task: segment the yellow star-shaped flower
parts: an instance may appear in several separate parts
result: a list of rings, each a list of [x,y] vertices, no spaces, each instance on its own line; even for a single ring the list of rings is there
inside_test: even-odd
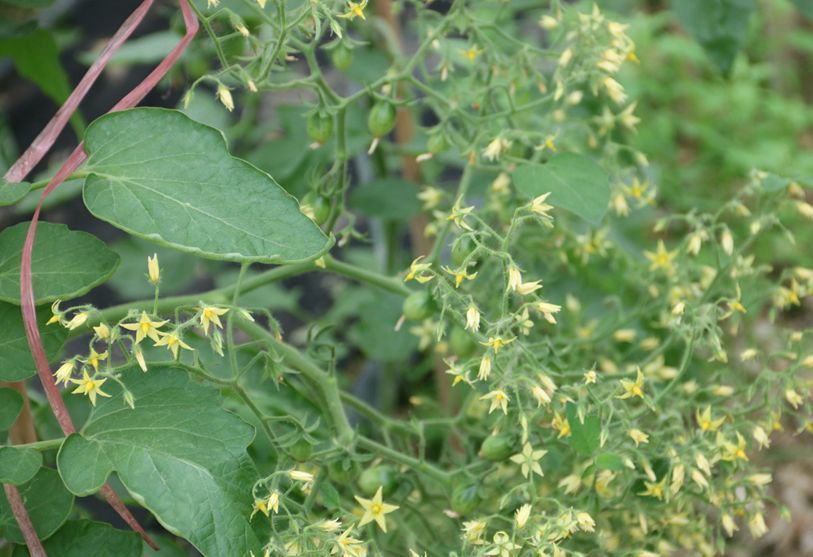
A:
[[[111,395],[102,391],[101,388],[107,379],[96,379],[89,376],[86,370],[83,370],[83,375],[82,379],[71,379],[71,381],[79,386],[71,392],[74,394],[84,394],[88,396],[93,406],[95,406],[97,395],[105,397],[110,397]]]
[[[173,331],[168,333],[161,333],[161,338],[153,346],[166,346],[171,351],[173,358],[177,359],[180,347],[189,350],[193,350],[193,348],[183,341],[177,331]]]
[[[146,336],[156,342],[159,340],[159,333],[158,329],[169,321],[164,320],[160,321],[153,321],[146,312],[143,311],[137,323],[124,323],[120,325],[124,328],[136,332],[136,344],[140,343]]]
[[[380,486],[372,499],[367,499],[356,496],[355,498],[365,511],[359,523],[359,527],[363,526],[373,521],[376,522],[383,532],[387,532],[385,515],[397,510],[398,506],[385,503],[383,501],[382,487]]]
[[[644,376],[640,369],[638,369],[636,380],[632,381],[624,379],[621,380],[621,384],[624,390],[622,394],[616,397],[620,399],[625,399],[635,397],[643,398]]]
[[[667,251],[665,247],[664,242],[660,239],[656,252],[646,251],[644,253],[645,257],[651,262],[649,269],[652,271],[662,270],[669,274],[674,272],[673,260],[677,255],[677,251]]]
[[[339,15],[340,18],[354,19],[357,17],[365,21],[366,17],[363,11],[368,3],[368,0],[363,0],[360,2],[356,2],[348,1],[348,12]]]
[[[228,308],[219,308],[214,306],[210,306],[202,303],[199,307],[200,313],[200,321],[205,334],[208,334],[208,330],[211,323],[218,328],[222,328],[222,324],[219,318],[221,316],[228,312]]]

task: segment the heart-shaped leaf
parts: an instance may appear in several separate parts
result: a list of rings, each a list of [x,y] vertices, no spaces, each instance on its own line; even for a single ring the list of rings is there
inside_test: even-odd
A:
[[[32,263],[32,281],[37,303],[49,302],[58,299],[68,299],[80,296],[110,277],[118,266],[120,258],[99,239],[85,232],[71,231],[65,225],[42,222],[38,226],[34,245]],[[22,249],[29,223],[24,222],[0,231],[0,300],[20,304],[20,270]]]
[[[287,263],[316,257],[329,247],[329,242],[319,228],[300,211],[296,199],[287,193],[267,174],[248,163],[230,156],[222,132],[194,121],[180,111],[151,108],[138,108],[102,116],[89,126],[85,139],[85,148],[89,156],[86,166],[88,172],[83,191],[85,204],[94,215],[132,234],[184,251],[210,258],[244,262]]]
[[[101,400],[80,432],[69,436],[60,449],[57,460],[59,471],[68,489],[79,496],[96,492],[114,470],[133,497],[151,511],[168,530],[187,539],[206,556],[259,554],[259,543],[248,521],[252,506],[251,489],[257,475],[245,449],[254,436],[253,429],[236,416],[222,409],[220,397],[216,390],[192,382],[185,371],[170,369],[145,374],[134,368],[123,373],[123,380],[135,397],[135,409],[131,409],[123,402],[118,387],[111,385],[112,398]]]
[[[551,205],[569,210],[593,225],[599,225],[607,209],[610,195],[609,177],[605,170],[589,157],[573,153],[564,153],[554,156],[545,164],[523,164],[513,174],[513,180],[518,190],[531,198],[550,192],[547,202]]]

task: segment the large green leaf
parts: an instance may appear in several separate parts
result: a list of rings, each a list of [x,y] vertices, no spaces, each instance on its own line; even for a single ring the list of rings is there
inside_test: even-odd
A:
[[[9,430],[16,420],[23,406],[23,399],[19,392],[13,389],[7,388],[0,388],[0,431]]]
[[[44,548],[48,555],[63,557],[85,557],[89,555],[108,555],[118,557],[142,557],[142,545],[140,536],[133,531],[119,530],[106,523],[87,520],[72,520],[66,522],[55,534],[44,543]],[[11,557],[26,557],[30,555],[25,546],[17,546]]]
[[[7,381],[17,381],[30,377],[36,373],[36,368],[27,341],[20,307],[0,301],[0,380]],[[39,308],[38,313],[38,322],[47,356],[51,360],[58,355],[66,339],[66,330],[57,324],[48,326],[44,325],[51,315],[47,308]]]
[[[100,240],[89,233],[69,230],[65,225],[42,222],[38,226],[34,245],[32,263],[32,281],[37,304],[60,299],[68,299],[80,296],[110,277],[118,265],[121,258]],[[24,222],[0,231],[0,300],[15,303],[20,303],[20,270],[22,249],[29,223]]]
[[[728,74],[739,51],[743,45],[747,36],[748,22],[755,7],[755,0],[672,0],[671,5],[681,22],[696,41],[702,45],[709,57],[722,73]]]
[[[26,482],[33,478],[42,465],[42,457],[41,453],[33,449],[9,446],[5,447],[0,447],[0,483],[7,483],[18,485]]]
[[[610,193],[609,184],[609,177],[605,170],[589,157],[573,153],[563,153],[554,156],[545,164],[526,164],[519,167],[513,174],[514,183],[519,191],[528,196],[533,197],[550,192],[547,203],[571,211],[593,225],[599,225],[608,207]]]
[[[216,259],[249,262],[283,263],[312,258],[327,250],[328,240],[317,226],[300,212],[297,201],[287,193],[267,174],[228,153],[223,135],[219,131],[194,121],[179,111],[153,108],[140,108],[104,115],[89,126],[85,140],[88,176],[83,191],[85,203],[94,215],[128,232],[177,249]]]
[[[74,496],[66,490],[56,471],[50,468],[41,468],[34,478],[18,488],[28,514],[40,539],[44,540],[51,536],[67,519],[73,507]],[[5,539],[13,543],[24,543],[24,539],[18,527],[5,496],[0,496],[0,539]]]
[[[115,471],[132,496],[150,510],[168,530],[187,539],[206,556],[246,555],[252,550],[258,554],[259,544],[248,521],[251,510],[251,488],[257,475],[245,449],[254,436],[252,427],[221,408],[221,399],[216,390],[192,382],[184,371],[169,368],[145,374],[135,368],[123,372],[123,380],[136,398],[136,409],[131,409],[122,401],[118,387],[110,385],[111,398],[100,401],[79,433],[69,436],[60,449],[57,460],[60,473],[68,489],[78,495],[88,495],[98,490],[111,472]]]

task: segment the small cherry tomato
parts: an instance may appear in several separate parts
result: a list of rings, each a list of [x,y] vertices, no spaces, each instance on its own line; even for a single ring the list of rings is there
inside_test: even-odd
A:
[[[368,115],[368,129],[374,138],[380,138],[388,134],[394,128],[396,117],[396,108],[392,103],[385,101],[378,101],[372,107]]]

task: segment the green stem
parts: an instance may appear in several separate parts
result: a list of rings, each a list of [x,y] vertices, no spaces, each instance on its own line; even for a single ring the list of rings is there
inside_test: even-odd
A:
[[[40,441],[24,444],[14,445],[15,448],[22,448],[33,449],[39,451],[45,451],[54,449],[58,449],[65,440],[65,438],[57,438],[53,439]]]
[[[366,437],[360,436],[357,439],[358,446],[376,453],[382,457],[401,464],[408,466],[414,470],[431,477],[439,482],[448,483],[451,478],[451,474],[440,469],[429,463],[396,451]]]
[[[330,271],[359,281],[377,286],[390,292],[404,296],[408,296],[412,291],[398,279],[374,272],[339,261],[329,256],[325,256],[325,268]]]
[[[436,263],[445,244],[445,241],[451,229],[452,221],[447,220],[444,224],[437,236],[431,252],[428,258],[428,263]],[[472,165],[466,163],[458,187],[456,196],[456,200],[462,200],[466,195],[470,185],[473,172]]]

